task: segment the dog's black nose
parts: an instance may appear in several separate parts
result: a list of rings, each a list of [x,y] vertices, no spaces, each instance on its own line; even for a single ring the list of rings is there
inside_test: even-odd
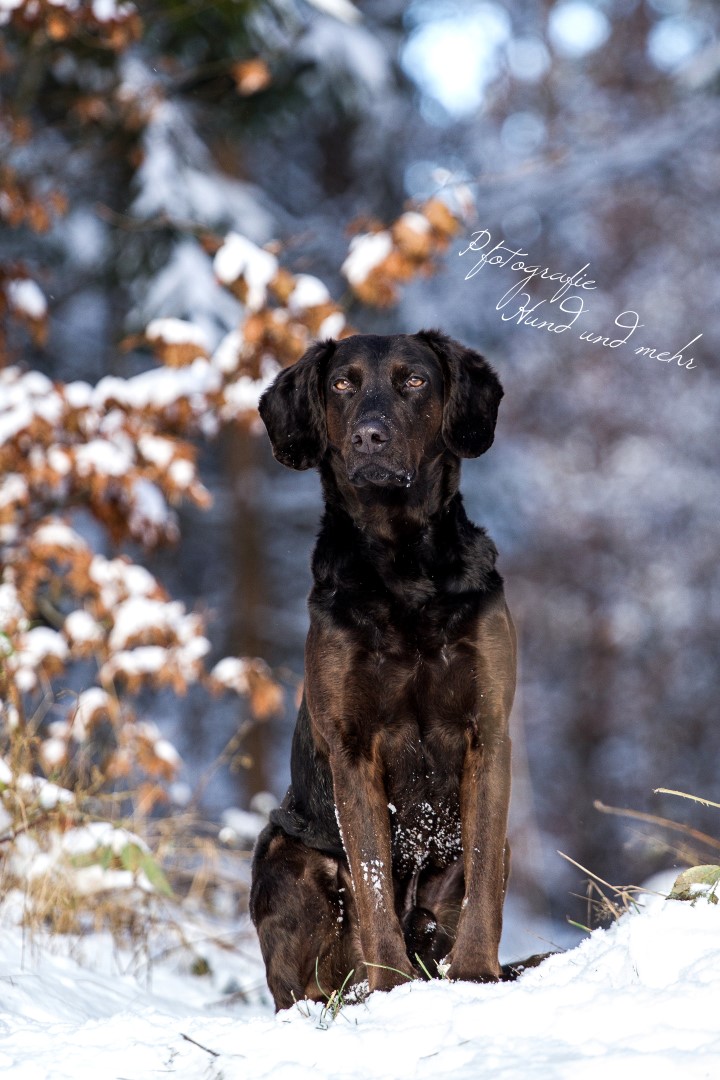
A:
[[[386,446],[390,440],[390,432],[386,424],[381,419],[369,419],[358,424],[352,436],[352,444],[354,449],[360,453],[371,454],[381,452]]]

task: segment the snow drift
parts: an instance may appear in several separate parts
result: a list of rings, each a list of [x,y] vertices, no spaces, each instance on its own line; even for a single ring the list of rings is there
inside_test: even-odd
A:
[[[217,1080],[286,1080],[433,1077],[558,1080],[625,1075],[635,1079],[720,1076],[720,906],[702,896],[695,901],[651,900],[642,911],[626,915],[608,930],[597,930],[574,949],[553,956],[512,983],[488,985],[415,982],[340,1010],[335,1018],[319,1004],[302,1003],[275,1017],[263,996],[258,954],[218,951],[211,957],[211,977],[190,976],[177,955],[153,964],[153,991],[141,988],[133,977],[120,974],[107,942],[84,941],[85,953],[94,957],[92,970],[45,948],[24,951],[21,931],[7,923],[0,931],[0,977],[3,989],[0,1016],[0,1069],[27,1080],[84,1080],[119,1077],[142,1080],[161,1074],[189,1080],[202,1077]],[[223,989],[245,987],[244,1004],[222,997]]]

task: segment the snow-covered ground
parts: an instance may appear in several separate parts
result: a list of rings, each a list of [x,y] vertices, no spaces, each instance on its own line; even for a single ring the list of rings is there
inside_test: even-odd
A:
[[[123,963],[104,937],[90,937],[78,943],[84,964],[59,946],[25,940],[8,915],[0,927],[0,1073],[24,1080],[145,1080],[166,1075],[183,1080],[299,1080],[438,1077],[541,1080],[623,1077],[658,1080],[668,1077],[717,1078],[720,1074],[720,906],[702,897],[693,902],[653,899],[642,912],[625,916],[608,930],[598,930],[571,951],[555,955],[511,984],[413,983],[340,1010],[334,1019],[319,1005],[302,1004],[276,1016],[263,998],[262,973],[253,939],[247,934],[239,951],[228,951],[209,940],[196,947],[209,961],[211,975],[191,975],[186,953],[173,953],[152,963],[151,985],[119,970]],[[226,997],[231,988],[247,987],[246,1002]]]

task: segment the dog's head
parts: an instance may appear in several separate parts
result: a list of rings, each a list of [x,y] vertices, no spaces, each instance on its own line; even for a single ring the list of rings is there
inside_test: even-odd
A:
[[[352,484],[405,487],[411,486],[423,461],[445,450],[458,457],[478,457],[492,445],[502,386],[492,369],[480,355],[437,331],[423,331],[414,335],[357,335],[338,341],[331,340],[313,345],[296,364],[282,372],[260,400],[260,414],[269,433],[275,457],[283,464],[300,470],[317,466],[330,449],[339,454]]]

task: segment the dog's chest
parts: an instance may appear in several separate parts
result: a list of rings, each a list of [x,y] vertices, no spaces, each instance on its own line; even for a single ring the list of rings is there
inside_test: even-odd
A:
[[[460,820],[460,785],[464,756],[463,724],[449,721],[433,703],[433,695],[428,695],[423,704],[416,699],[414,708],[408,708],[402,716],[396,713],[377,741],[384,764],[384,772],[392,837],[394,873],[404,876],[424,868],[443,868],[458,858],[462,850]]]
[[[392,834],[394,872],[402,877],[424,868],[443,868],[462,854],[459,801],[468,730],[477,714],[476,654],[471,642],[464,641],[412,654],[405,641],[396,649],[385,647],[367,658],[360,682],[374,689],[357,727],[369,736],[368,751],[381,760]]]
[[[404,877],[424,868],[442,868],[459,858],[462,849],[458,791],[446,781],[436,784],[432,776],[415,775],[396,785],[396,791],[390,788],[388,803],[392,838],[393,868],[398,876]]]

